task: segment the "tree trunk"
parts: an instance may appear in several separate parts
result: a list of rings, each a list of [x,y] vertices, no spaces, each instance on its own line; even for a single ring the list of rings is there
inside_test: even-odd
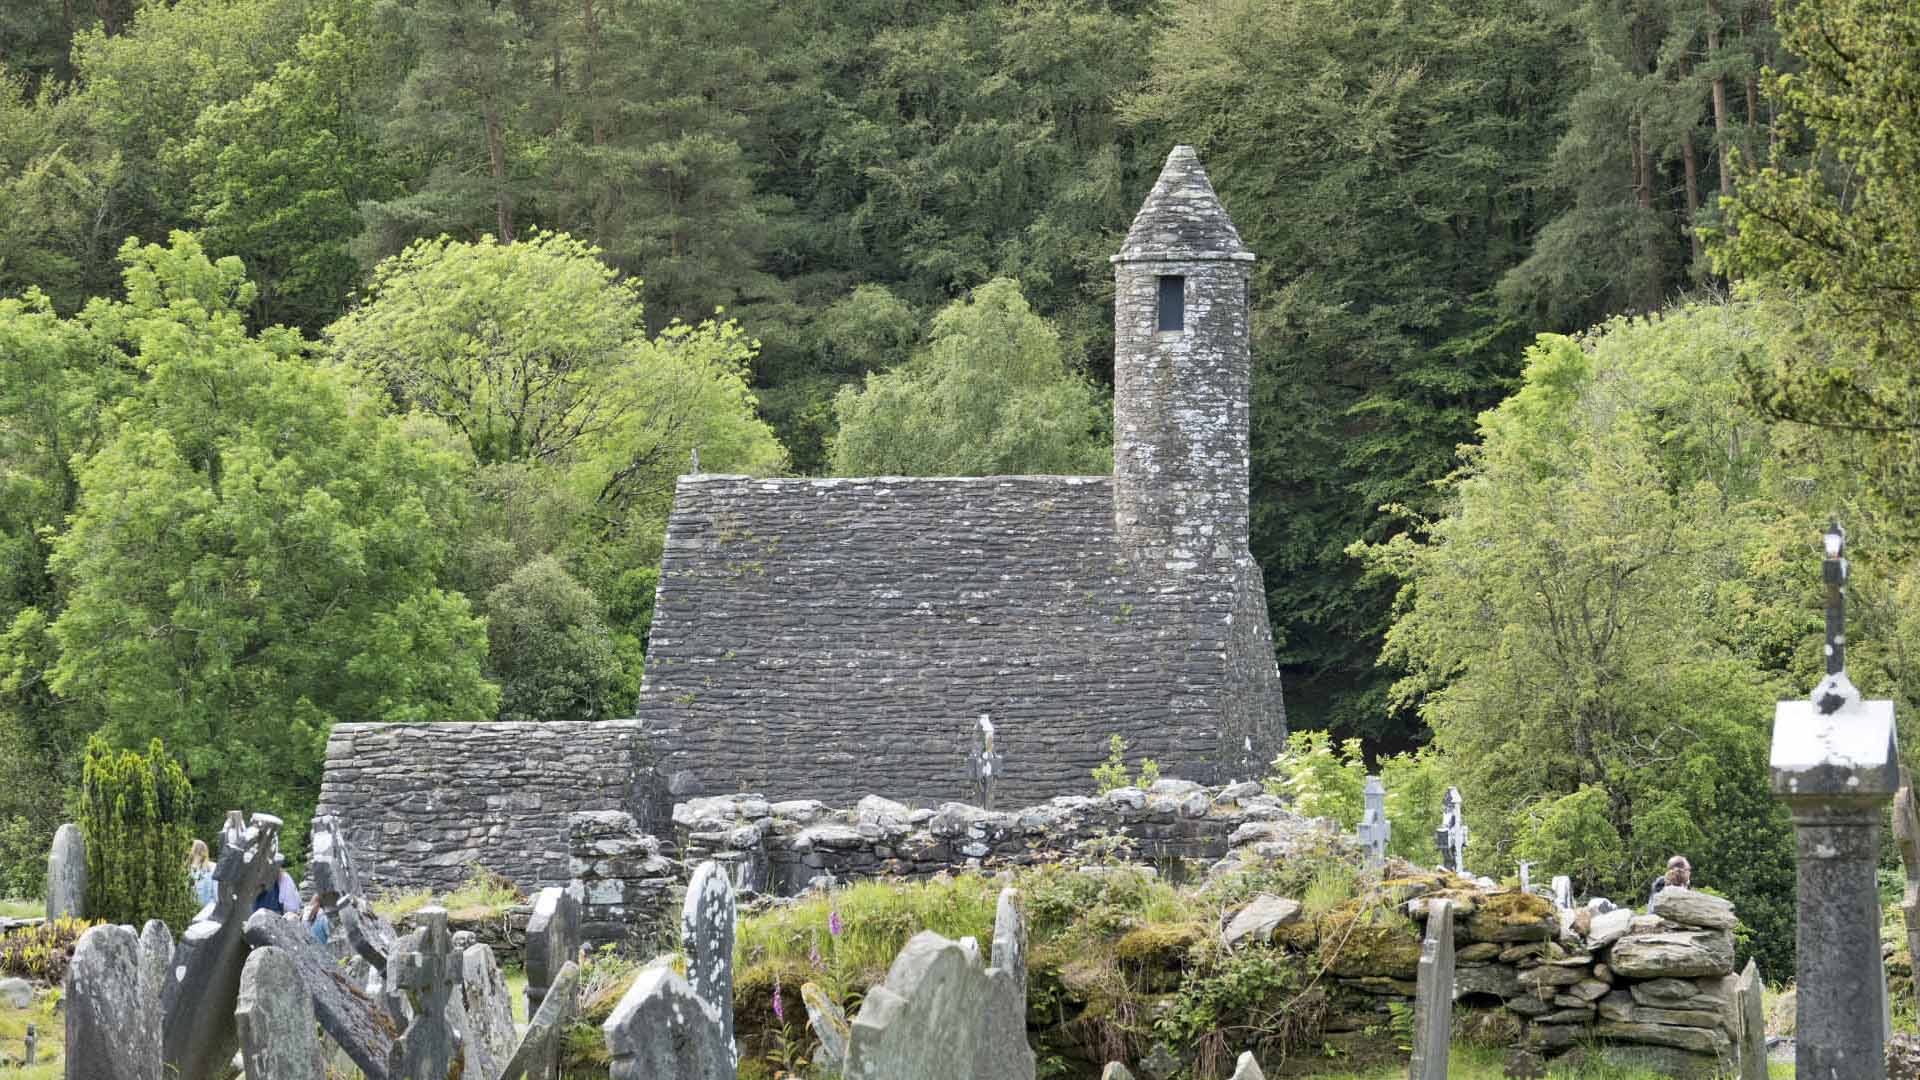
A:
[[[589,112],[589,123],[593,145],[600,147],[606,145],[606,136],[599,101],[599,89],[596,83],[597,60],[600,43],[600,27],[595,8],[595,0],[583,0],[583,17],[587,46],[582,62],[583,70],[583,86],[586,96],[586,106]]]
[[[1653,155],[1647,145],[1643,120],[1636,120],[1630,135],[1635,199],[1643,217],[1643,269],[1641,306],[1646,314],[1658,310],[1663,290],[1660,263],[1658,230],[1653,225],[1655,216]]]
[[[497,111],[490,107],[484,116],[485,122],[491,173],[494,183],[499,240],[503,243],[512,243],[514,238],[511,196],[507,187],[506,165],[502,125]]]
[[[1682,145],[1686,195],[1687,229],[1691,245],[1691,268],[1696,275],[1704,271],[1702,242],[1698,229],[1698,215],[1700,204],[1699,184],[1695,150],[1690,132],[1684,139]]]
[[[1722,38],[1722,15],[1719,0],[1709,0],[1707,29],[1708,61],[1716,65],[1712,86],[1712,98],[1715,134],[1715,154],[1718,160],[1719,188],[1722,198],[1732,195],[1732,178],[1730,162],[1728,158],[1728,103],[1725,71],[1718,65]]]

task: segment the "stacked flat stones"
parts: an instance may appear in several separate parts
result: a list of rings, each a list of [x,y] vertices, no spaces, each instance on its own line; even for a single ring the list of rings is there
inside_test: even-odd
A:
[[[1144,862],[1287,856],[1307,837],[1342,843],[1319,824],[1297,816],[1252,782],[1210,788],[1179,779],[1162,779],[1148,788],[1119,788],[1100,797],[1065,796],[1022,809],[995,812],[953,801],[934,808],[918,808],[870,795],[850,810],[833,810],[812,799],[774,802],[753,794],[691,799],[674,806],[675,840],[689,862],[711,859],[730,867],[731,877],[747,890],[794,896],[823,874],[839,879],[882,877],[919,878],[970,868],[988,869],[1059,861],[1074,854],[1081,843],[1120,835],[1134,842],[1136,855]]]
[[[660,840],[644,832],[633,816],[623,811],[590,811],[573,814],[569,820],[570,890],[578,900],[579,937],[594,948],[609,944],[638,945],[636,939],[656,923],[656,915],[671,905],[673,893],[682,880],[683,866],[662,855]]]

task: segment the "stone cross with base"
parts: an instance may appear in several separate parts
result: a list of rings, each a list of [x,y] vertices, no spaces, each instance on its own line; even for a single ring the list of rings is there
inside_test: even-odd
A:
[[[1435,833],[1435,843],[1441,854],[1443,866],[1465,877],[1464,850],[1469,838],[1469,832],[1464,820],[1462,810],[1463,800],[1457,787],[1449,787],[1444,798],[1442,823]]]
[[[1825,533],[1826,675],[1807,700],[1778,702],[1769,759],[1772,793],[1789,805],[1796,834],[1798,1023],[1795,1074],[1842,1080],[1884,1080],[1884,981],[1872,975],[1880,969],[1879,910],[1876,882],[1881,810],[1900,785],[1893,702],[1864,699],[1845,674],[1844,594],[1849,570],[1844,554],[1844,532],[1836,523]]]
[[[414,1019],[392,1049],[390,1075],[407,1080],[445,1080],[462,1059],[462,1033],[456,1030],[451,1017],[452,1001],[459,992],[463,974],[460,960],[455,956],[444,907],[425,907],[414,915],[418,928],[401,939],[390,957],[387,974],[389,985],[406,993],[413,1006]]]
[[[1386,817],[1384,802],[1386,792],[1379,775],[1369,775],[1366,779],[1363,795],[1365,810],[1357,829],[1358,840],[1368,849],[1369,864],[1377,867],[1383,864],[1387,847],[1391,834],[1391,824]]]

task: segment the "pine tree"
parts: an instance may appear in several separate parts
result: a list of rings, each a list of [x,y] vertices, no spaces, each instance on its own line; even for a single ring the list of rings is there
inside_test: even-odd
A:
[[[151,918],[161,918],[178,932],[191,919],[194,907],[185,870],[193,808],[193,793],[184,771],[167,753],[160,739],[152,739],[145,756],[130,750],[115,751],[97,734],[86,747],[81,790],[81,828],[86,844],[88,881],[87,912],[93,918],[136,926]]]

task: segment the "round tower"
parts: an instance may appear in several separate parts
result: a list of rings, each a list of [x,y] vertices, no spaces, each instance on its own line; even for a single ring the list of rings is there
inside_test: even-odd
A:
[[[1133,556],[1159,564],[1168,572],[1224,570],[1248,558],[1250,364],[1247,284],[1254,255],[1244,247],[1192,147],[1176,146],[1115,256],[1115,517],[1117,537]]]

